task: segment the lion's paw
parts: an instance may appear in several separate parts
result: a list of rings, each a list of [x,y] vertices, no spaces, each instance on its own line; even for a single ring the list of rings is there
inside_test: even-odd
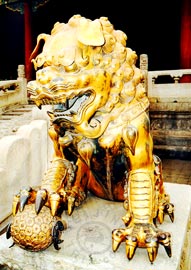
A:
[[[146,248],[147,250],[149,259],[151,263],[154,261],[157,255],[158,251],[159,244],[163,245],[169,257],[171,257],[171,237],[170,233],[166,232],[158,231],[154,225],[152,224],[132,224],[134,225],[128,227],[125,229],[122,228],[118,229],[114,229],[112,233],[112,247],[114,252],[116,251],[121,243],[124,242],[126,243],[126,251],[127,257],[130,261],[132,259],[135,253],[137,247],[142,248]]]

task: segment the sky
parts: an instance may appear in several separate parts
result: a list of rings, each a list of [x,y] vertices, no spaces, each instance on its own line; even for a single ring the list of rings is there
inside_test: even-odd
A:
[[[45,33],[49,34],[54,25],[57,21],[66,23],[73,15],[77,14],[93,20],[103,16],[107,17],[114,26],[115,29],[124,31],[128,37],[127,46],[136,51],[137,55],[148,53],[148,70],[158,70],[179,69],[180,39],[181,0],[140,1],[118,0],[113,3],[113,1],[103,1],[99,0],[95,1],[79,0],[70,1],[58,0],[50,0],[45,5],[38,8],[37,11],[32,13],[32,34],[33,46],[35,46],[37,37],[40,33]],[[24,15],[18,12],[14,12],[8,9],[4,6],[0,6],[0,34],[1,38],[0,47],[0,80],[5,79],[14,79],[17,74],[17,66],[24,63]]]

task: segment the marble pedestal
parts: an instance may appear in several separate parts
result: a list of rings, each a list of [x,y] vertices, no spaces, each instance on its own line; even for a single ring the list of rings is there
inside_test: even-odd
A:
[[[106,201],[89,195],[85,203],[76,210],[70,217],[65,214],[63,216],[68,225],[62,236],[64,240],[59,251],[55,250],[51,245],[47,250],[40,252],[31,252],[23,250],[15,245],[11,248],[8,247],[12,244],[12,239],[7,240],[4,233],[0,238],[0,269],[25,270],[90,270],[177,270],[191,270],[190,259],[191,250],[190,245],[191,240],[190,225],[191,191],[191,186],[178,184],[165,183],[166,192],[170,195],[171,201],[175,206],[175,219],[173,224],[167,215],[163,224],[159,225],[162,230],[170,232],[172,237],[172,258],[168,257],[162,245],[159,248],[157,257],[153,264],[150,263],[146,249],[137,249],[133,258],[130,262],[126,257],[125,244],[123,242],[115,253],[112,250],[112,241],[111,236],[112,230],[120,227],[125,228],[121,218],[125,213],[122,203]]]

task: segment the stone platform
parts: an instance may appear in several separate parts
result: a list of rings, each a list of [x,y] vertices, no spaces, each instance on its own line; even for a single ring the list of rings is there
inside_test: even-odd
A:
[[[170,232],[172,237],[172,258],[168,257],[162,245],[159,248],[157,257],[153,264],[150,264],[146,249],[137,249],[131,262],[126,258],[125,243],[122,243],[119,248],[115,253],[112,250],[112,230],[120,227],[125,228],[121,218],[125,213],[122,203],[106,201],[89,195],[85,203],[76,210],[70,217],[64,214],[63,219],[67,222],[68,228],[64,232],[62,236],[64,240],[59,251],[55,250],[51,245],[47,250],[40,252],[32,252],[26,251],[16,246],[9,248],[12,243],[12,239],[7,240],[4,233],[0,238],[0,269],[9,270],[53,270],[124,270],[191,270],[190,259],[191,250],[190,245],[191,238],[190,227],[191,193],[191,186],[181,184],[165,183],[166,192],[170,195],[171,201],[175,206],[175,219],[173,224],[167,215],[165,218],[164,223],[158,226],[163,230]]]

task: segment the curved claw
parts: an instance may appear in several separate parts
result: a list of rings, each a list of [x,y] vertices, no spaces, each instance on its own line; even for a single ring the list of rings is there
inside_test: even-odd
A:
[[[50,196],[50,204],[51,212],[52,216],[55,216],[58,208],[59,207],[60,199],[61,201],[60,195],[56,193],[52,193]]]
[[[164,208],[165,213],[167,213],[169,215],[171,222],[174,222],[174,205],[172,203],[168,203],[170,204],[165,205],[165,210]]]
[[[135,251],[137,247],[138,243],[137,237],[128,235],[126,238],[126,254],[128,259],[131,260],[133,257],[135,253]]]
[[[45,204],[47,199],[47,191],[44,189],[40,189],[42,190],[38,190],[36,195],[35,208],[36,213],[38,214],[42,208]]]
[[[165,233],[163,232],[158,234],[158,239],[159,243],[163,245],[168,256],[170,257],[172,256],[171,245],[171,237],[170,233],[165,232]]]
[[[19,194],[18,194],[14,196],[12,206],[12,210],[13,216],[15,216],[19,208],[20,198]]]
[[[60,244],[65,240],[62,240],[60,239],[62,232],[66,227],[66,226],[63,222],[59,220],[59,221],[56,222],[53,228],[52,232],[53,244],[55,249],[58,250],[60,249],[59,244]]]
[[[22,189],[20,193],[20,211],[22,212],[24,208],[24,207],[26,204],[30,196],[31,188],[32,187],[26,187]]]
[[[171,222],[174,222],[174,205],[172,203],[168,203],[159,207],[158,218],[159,223],[161,224],[163,223],[165,214],[169,214],[168,215],[170,218]]]
[[[70,216],[73,212],[75,206],[75,202],[76,198],[71,196],[69,196],[68,199],[68,213]]]
[[[114,252],[116,251],[121,243],[121,242],[125,241],[125,229],[115,229],[114,231],[113,229],[112,236],[112,248]]]
[[[146,242],[146,246],[148,254],[149,259],[151,263],[155,260],[158,252],[158,246],[159,246],[157,237],[150,237],[148,238],[147,238],[145,242]]]

